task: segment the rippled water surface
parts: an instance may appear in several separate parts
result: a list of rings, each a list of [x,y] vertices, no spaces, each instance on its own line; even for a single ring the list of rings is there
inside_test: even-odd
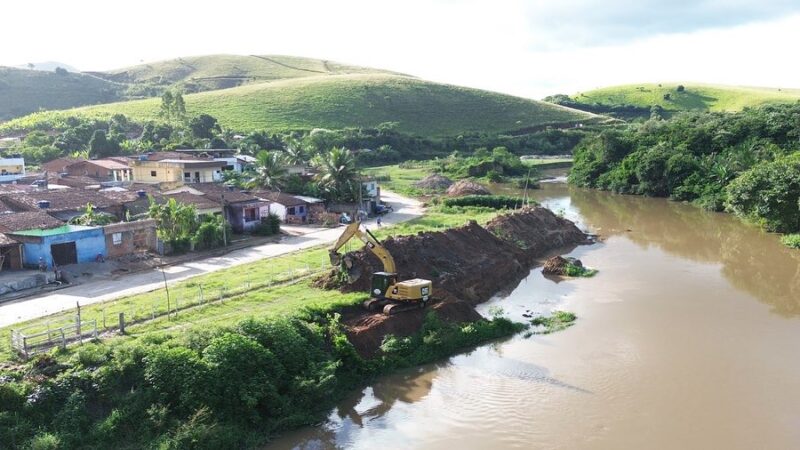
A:
[[[604,238],[599,244],[577,248],[570,253],[601,272],[594,278],[555,282],[543,277],[537,267],[514,291],[481,305],[482,312],[497,304],[511,319],[522,320],[524,311],[572,310],[579,317],[575,327],[547,336],[517,337],[487,345],[442,362],[386,377],[341,402],[324,424],[287,434],[267,448],[461,449],[494,448],[665,448],[787,449],[800,447],[800,252],[783,248],[775,238],[728,216],[662,200],[570,189],[562,184],[544,184],[534,198]]]

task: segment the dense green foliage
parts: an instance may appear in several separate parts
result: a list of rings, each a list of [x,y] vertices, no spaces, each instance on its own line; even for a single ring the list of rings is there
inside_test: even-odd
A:
[[[746,219],[759,224],[772,231],[800,231],[800,152],[796,152],[790,156],[778,158],[774,161],[761,163],[746,171],[731,182],[727,189],[728,193],[727,207],[732,212]]]
[[[347,391],[387,371],[436,360],[466,348],[519,331],[522,327],[503,318],[464,324],[444,323],[430,312],[419,333],[409,337],[387,336],[376,359],[363,360],[345,337],[337,315],[309,310],[293,318],[248,319],[231,326],[177,334],[152,334],[140,340],[128,340],[111,345],[88,344],[56,360],[49,356],[39,357],[29,364],[25,377],[20,371],[0,380],[0,444],[11,449],[50,445],[54,448],[184,448],[233,449],[254,447],[275,432],[314,422]]]
[[[568,263],[564,268],[564,274],[568,276],[575,277],[592,277],[598,273],[598,269],[593,269],[571,263]]]
[[[449,207],[463,207],[470,206],[483,207],[495,209],[512,209],[520,207],[523,203],[523,199],[519,197],[500,195],[470,195],[456,198],[447,198],[441,201],[443,205]]]
[[[574,313],[557,310],[552,312],[550,316],[539,316],[534,318],[530,321],[531,325],[538,328],[531,331],[532,334],[548,334],[565,329],[573,325],[577,317]]]
[[[789,248],[800,249],[800,234],[790,234],[782,237],[781,242]]]
[[[677,200],[693,201],[711,210],[729,210],[778,232],[798,230],[798,155],[791,156],[800,146],[800,105],[771,105],[735,113],[682,113],[668,120],[652,119],[640,124],[633,124],[622,130],[608,130],[586,139],[576,148],[574,164],[569,181],[580,186],[600,188],[617,192],[670,197]]]

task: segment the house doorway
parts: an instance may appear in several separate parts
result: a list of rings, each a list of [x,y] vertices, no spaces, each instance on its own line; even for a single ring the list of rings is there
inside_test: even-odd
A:
[[[51,247],[51,253],[55,264],[61,266],[77,263],[77,251],[75,242],[66,242],[68,243],[52,244]]]

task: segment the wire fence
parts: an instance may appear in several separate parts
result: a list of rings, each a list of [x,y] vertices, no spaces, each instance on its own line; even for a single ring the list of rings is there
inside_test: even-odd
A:
[[[77,313],[82,321],[91,321],[94,338],[103,333],[124,331],[127,326],[143,323],[164,317],[177,317],[185,310],[231,301],[248,293],[294,283],[330,269],[327,251],[308,251],[282,256],[280,260],[272,259],[262,260],[266,266],[277,261],[275,271],[259,266],[249,270],[254,273],[247,275],[247,269],[242,269],[243,274],[232,273],[230,278],[236,278],[229,282],[225,281],[203,282],[203,277],[190,278],[182,281],[167,282],[164,287],[151,292],[107,302],[82,306],[77,303]],[[75,321],[70,317],[63,317],[36,322],[27,327],[12,330],[12,346],[23,358],[33,354],[31,345],[37,338],[64,346],[83,340],[74,338]],[[26,337],[28,343],[27,350],[22,347]],[[62,329],[67,339],[59,339]],[[349,251],[353,246],[349,244],[342,250]]]

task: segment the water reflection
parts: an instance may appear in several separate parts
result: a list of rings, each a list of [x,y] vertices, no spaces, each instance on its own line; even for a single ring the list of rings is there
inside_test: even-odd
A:
[[[429,394],[438,370],[447,367],[449,363],[441,362],[399,372],[382,378],[363,390],[355,392],[340,402],[324,424],[287,434],[269,445],[269,449],[328,449],[349,447],[358,435],[357,431],[368,425],[374,425],[398,403],[409,404],[419,401]]]

